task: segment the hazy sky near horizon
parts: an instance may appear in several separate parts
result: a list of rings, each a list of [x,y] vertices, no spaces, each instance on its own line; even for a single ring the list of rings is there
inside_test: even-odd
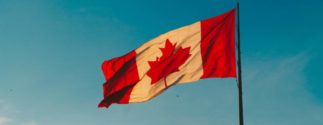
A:
[[[113,105],[108,109],[100,109],[96,106],[102,98],[102,86],[104,79],[101,69],[101,65],[104,60],[125,54],[151,39],[170,30],[193,23],[200,20],[218,15],[234,8],[237,1],[233,0],[164,0],[160,1],[146,0],[126,1],[112,0],[0,0],[0,125],[152,125],[238,125],[237,85],[235,79],[208,79],[182,85],[174,86],[153,100],[143,103],[124,105]],[[245,118],[245,125],[323,125],[323,85],[322,81],[323,43],[323,13],[323,0],[240,0],[241,6],[241,31]]]

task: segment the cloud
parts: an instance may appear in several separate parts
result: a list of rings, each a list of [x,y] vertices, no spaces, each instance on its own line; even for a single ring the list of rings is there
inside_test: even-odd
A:
[[[12,122],[13,124],[24,125],[37,125],[39,124],[35,121],[21,122],[17,121],[13,121],[11,118],[0,116],[0,125],[10,125],[8,124]]]
[[[21,115],[25,114],[23,113],[22,113],[9,104],[5,101],[4,100],[0,100],[0,114],[6,116],[0,116],[0,125],[38,125],[38,123],[36,121],[32,120],[27,120],[29,119]],[[25,120],[20,120],[23,119]]]
[[[4,101],[2,100],[0,100],[0,113],[3,113],[12,112],[13,108],[12,110],[11,106]]]
[[[308,53],[300,53],[298,54],[282,57],[277,56],[275,57],[269,57],[255,58],[247,60],[244,75],[244,89],[245,107],[246,123],[252,125],[256,125],[260,124],[265,125],[292,125],[315,124],[323,124],[323,120],[318,117],[323,115],[323,106],[315,102],[313,97],[306,87],[307,79],[304,71],[311,57]]]
[[[38,123],[34,121],[30,121],[32,122],[27,122],[20,124],[23,125],[38,125]]]
[[[10,122],[11,122],[11,118],[10,120],[9,118],[0,116],[0,125],[5,125]]]

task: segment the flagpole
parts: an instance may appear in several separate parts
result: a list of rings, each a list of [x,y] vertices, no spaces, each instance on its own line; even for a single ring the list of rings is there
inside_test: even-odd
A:
[[[238,43],[237,42],[238,54],[238,61],[237,59],[238,67],[238,87],[239,103],[239,125],[244,125],[243,110],[243,105],[242,88],[242,80],[241,63],[241,58],[240,41],[240,15],[239,8],[240,10],[239,6],[240,8],[239,2],[237,2],[237,35],[238,39],[237,37]]]

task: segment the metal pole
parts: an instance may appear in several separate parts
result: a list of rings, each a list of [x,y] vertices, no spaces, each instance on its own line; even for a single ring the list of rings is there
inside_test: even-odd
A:
[[[238,42],[237,40],[238,56],[238,62],[237,60],[238,66],[238,87],[239,103],[239,125],[244,125],[243,110],[243,105],[242,88],[242,80],[241,63],[241,58],[240,41],[240,15],[239,8],[240,10],[239,6],[240,6],[238,1],[237,6],[237,35],[238,39],[237,37]]]

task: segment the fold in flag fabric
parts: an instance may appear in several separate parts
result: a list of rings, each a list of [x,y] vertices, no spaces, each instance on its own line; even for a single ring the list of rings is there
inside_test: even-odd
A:
[[[104,98],[97,107],[104,107],[108,108],[112,103],[124,104],[140,102],[143,102],[151,99],[158,95],[168,88],[173,85],[196,81],[200,79],[209,78],[217,78],[236,77],[235,52],[235,8],[233,10],[212,18],[204,20],[170,31],[155,38],[145,43],[141,46],[125,55],[108,60],[102,64],[102,68],[106,81],[103,86]]]

